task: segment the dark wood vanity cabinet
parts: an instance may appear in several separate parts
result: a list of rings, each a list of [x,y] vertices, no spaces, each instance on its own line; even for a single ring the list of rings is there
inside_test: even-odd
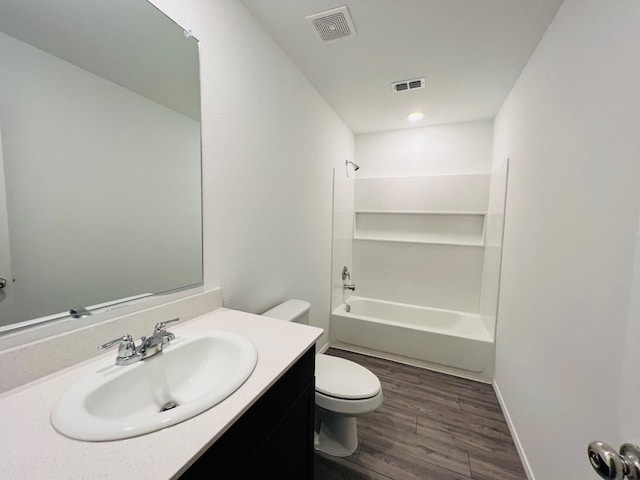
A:
[[[313,466],[314,450],[313,446],[315,386],[314,379],[315,349],[313,345],[272,387],[259,398],[255,404],[182,475],[179,479],[259,479],[300,480],[313,479]]]

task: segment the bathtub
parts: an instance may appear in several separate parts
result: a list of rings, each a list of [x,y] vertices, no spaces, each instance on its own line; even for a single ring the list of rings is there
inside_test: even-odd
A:
[[[441,367],[437,369],[454,373],[458,369],[463,376],[490,379],[493,371],[494,345],[492,337],[486,328],[480,315],[469,313],[410,305],[361,297],[353,296],[346,302],[352,307],[348,314],[343,303],[331,313],[331,331],[336,346],[353,347],[385,353],[392,359],[406,360],[419,365]]]

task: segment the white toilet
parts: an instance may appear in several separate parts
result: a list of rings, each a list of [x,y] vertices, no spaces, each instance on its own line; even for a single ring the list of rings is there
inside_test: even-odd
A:
[[[315,399],[316,409],[315,448],[326,454],[343,457],[354,453],[358,446],[356,416],[373,411],[381,405],[383,398],[380,381],[371,371],[356,363],[345,359],[322,354],[317,354],[315,365]],[[308,325],[310,305],[307,301],[291,299],[264,313],[264,316]]]

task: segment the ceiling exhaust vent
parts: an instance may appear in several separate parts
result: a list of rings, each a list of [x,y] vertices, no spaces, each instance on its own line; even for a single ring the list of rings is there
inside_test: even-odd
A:
[[[354,24],[346,5],[311,15],[305,17],[312,25],[317,36],[322,42],[327,43],[352,38],[357,35]]]
[[[392,88],[393,92],[397,93],[406,91],[425,88],[426,80],[425,76],[423,77],[414,79],[401,81],[392,83]]]

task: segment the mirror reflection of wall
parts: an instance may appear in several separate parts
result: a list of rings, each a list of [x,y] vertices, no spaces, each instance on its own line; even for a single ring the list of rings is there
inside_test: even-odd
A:
[[[202,283],[201,196],[199,99],[197,40],[185,37],[183,30],[145,0],[51,2],[47,0],[0,0],[0,147],[0,185],[0,275],[9,281],[0,295],[0,327],[63,312],[78,306],[89,306],[140,295],[169,291]]]

